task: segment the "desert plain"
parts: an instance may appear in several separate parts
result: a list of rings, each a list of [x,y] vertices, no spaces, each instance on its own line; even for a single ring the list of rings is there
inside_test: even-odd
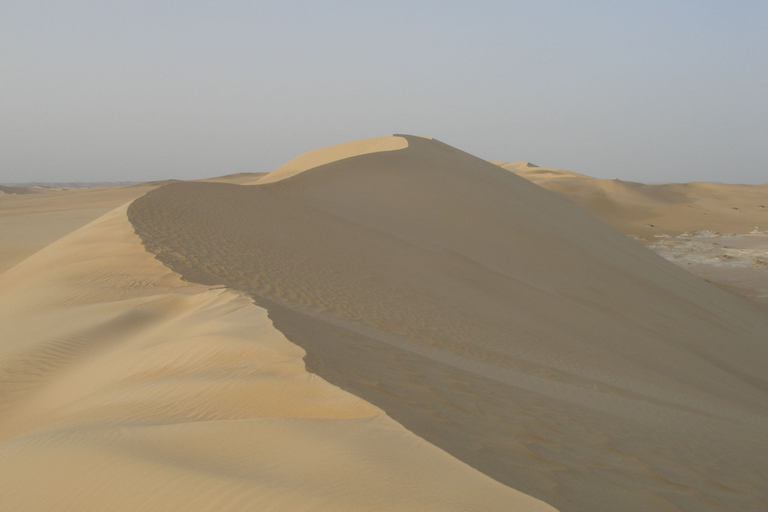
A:
[[[246,173],[201,180],[78,188],[0,186],[0,502],[3,510],[191,510],[764,511],[768,500],[768,185],[644,184],[597,178],[522,162],[490,162],[428,137],[397,135],[342,144],[306,153],[270,173]]]

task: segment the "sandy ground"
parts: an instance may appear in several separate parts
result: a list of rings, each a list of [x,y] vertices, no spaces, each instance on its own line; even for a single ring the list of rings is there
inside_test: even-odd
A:
[[[138,185],[79,188],[11,187],[0,186],[0,274],[56,240],[119,206],[132,200],[159,186],[173,182],[172,180]],[[241,184],[250,183],[262,177],[265,173],[242,173],[207,179],[199,181]]]
[[[121,207],[59,240],[0,275],[0,325],[0,502],[3,510],[93,510],[499,510],[544,511],[553,509],[489,478],[404,429],[376,407],[306,372],[302,358],[305,353],[274,328],[266,313],[241,293],[184,282],[145,251]]]
[[[56,240],[115,208],[145,194],[153,186],[128,186],[126,187],[103,187],[83,189],[60,189],[3,187],[7,193],[0,194],[0,274]]]
[[[602,220],[689,271],[729,291],[748,298],[768,312],[768,268],[761,263],[768,259],[768,185],[737,185],[706,183],[695,183],[648,185],[617,180],[603,180],[563,170],[537,167],[525,162],[506,163],[495,163],[578,204]]]
[[[566,511],[765,510],[768,506],[768,468],[760,449],[768,443],[767,316],[757,306],[765,305],[768,187],[695,184],[646,186],[515,163],[495,166],[428,138],[393,136],[347,143],[305,154],[266,176],[245,173],[195,182],[159,182],[141,186],[62,190],[2,188],[0,204],[0,509],[38,510],[554,510],[526,493]],[[751,300],[747,301],[686,273],[572,205],[573,201],[675,264]],[[562,199],[511,174],[510,170],[569,199]]]
[[[566,510],[615,511],[759,511],[768,507],[768,464],[760,449],[768,442],[767,317],[757,306],[687,273],[565,200],[505,170],[436,141],[414,137],[395,137],[365,142],[361,148],[324,150],[285,167],[292,172],[246,186],[216,183],[179,183],[156,189],[131,204],[128,216],[149,250],[187,280],[248,292],[287,338],[306,349],[308,369],[377,406],[414,433],[498,481]]]

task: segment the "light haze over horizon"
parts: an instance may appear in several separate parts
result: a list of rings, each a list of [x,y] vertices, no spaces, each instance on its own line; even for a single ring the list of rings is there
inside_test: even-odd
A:
[[[378,2],[156,2],[4,1],[0,18],[0,77],[0,182],[138,181],[199,178],[241,172],[268,172],[303,152],[341,142],[396,133],[427,135],[488,160],[526,161],[600,177],[646,182],[701,181],[768,183],[768,1],[598,1]]]

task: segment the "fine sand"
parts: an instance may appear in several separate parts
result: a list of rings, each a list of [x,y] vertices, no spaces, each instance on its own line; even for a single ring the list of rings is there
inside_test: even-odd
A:
[[[270,321],[291,341],[306,349],[308,370],[379,407],[412,432],[500,482],[541,499],[564,511],[761,511],[768,507],[768,461],[761,450],[768,441],[768,317],[751,302],[726,292],[686,272],[567,201],[499,167],[431,139],[397,135],[310,153],[250,186],[216,183],[174,183],[152,191],[132,203],[127,214],[150,252],[187,280],[244,291],[269,312]]]
[[[0,275],[0,509],[10,511],[329,510],[495,510],[546,511],[554,509],[489,478],[406,430],[376,407],[305,371],[302,351],[274,328],[265,311],[239,292],[186,283],[146,252],[121,207],[55,242]]]
[[[5,190],[5,194],[0,194],[0,273],[12,267],[59,238],[123,204],[142,195],[153,187],[144,186],[103,187],[83,189],[68,189],[0,187],[0,191]]]
[[[709,230],[725,233],[747,233],[755,229],[768,230],[768,184],[758,185],[739,185],[697,182],[650,185],[613,179],[598,179],[569,171],[533,166],[527,162],[495,163],[547,189],[567,198],[622,232],[648,238],[660,235],[676,236],[688,232]]]
[[[496,162],[501,166],[578,204],[602,220],[687,270],[727,290],[748,298],[768,312],[768,185],[735,185],[712,183],[694,183],[647,185],[639,183],[598,179],[568,171],[540,167],[524,162],[506,163]]]
[[[244,173],[193,182],[162,181],[139,186],[60,189],[2,187],[0,202],[0,510],[548,510],[575,511],[761,511],[768,508],[768,465],[761,451],[768,442],[768,317],[758,306],[767,234],[768,186],[690,184],[646,186],[515,163],[494,165],[428,138],[395,135],[343,144],[304,154],[270,174]],[[737,297],[684,271],[593,217],[574,203],[681,266],[752,300]]]
[[[152,189],[162,185],[175,182],[173,180],[129,186],[105,186],[85,188],[8,187],[0,185],[0,273],[12,267],[56,240],[119,206],[140,196]],[[205,182],[216,182],[242,184],[249,183],[260,178],[265,173],[242,173],[201,180]]]

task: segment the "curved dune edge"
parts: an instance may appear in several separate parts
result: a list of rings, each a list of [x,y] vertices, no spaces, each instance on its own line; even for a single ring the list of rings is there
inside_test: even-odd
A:
[[[157,189],[131,204],[128,216],[149,250],[168,266],[194,282],[224,285],[251,293],[285,337],[307,350],[309,370],[380,408],[411,431],[499,481],[544,500],[565,511],[762,510],[768,499],[765,484],[768,467],[760,452],[768,422],[766,316],[749,303],[725,293],[672,265],[563,199],[507,171],[437,141],[408,137],[408,149],[349,157],[267,186],[247,187],[223,184],[181,183]]]
[[[408,147],[408,142],[405,137],[397,135],[358,140],[331,146],[304,153],[263,177],[245,185],[272,183],[286,179],[316,167],[348,158],[372,153],[401,150]]]
[[[550,511],[555,509],[489,478],[410,433],[377,408],[305,371],[302,351],[273,327],[265,312],[241,293],[186,283],[146,252],[126,217],[126,205],[54,243],[0,276],[3,341],[0,348],[0,501],[7,510],[462,510],[501,510]]]

